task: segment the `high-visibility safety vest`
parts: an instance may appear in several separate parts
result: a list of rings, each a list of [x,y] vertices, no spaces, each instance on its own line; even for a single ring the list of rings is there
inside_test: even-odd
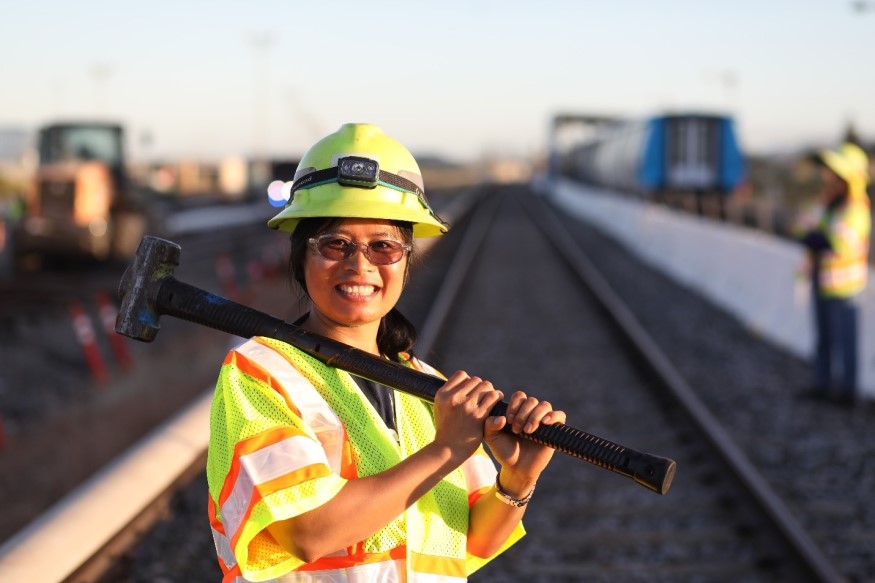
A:
[[[394,392],[397,434],[390,430],[347,372],[328,366],[281,341],[256,337],[229,352],[223,364],[212,403],[207,468],[210,519],[224,583],[253,581],[300,582],[356,582],[459,583],[494,557],[478,558],[465,552],[470,507],[495,484],[496,468],[481,445],[476,453],[387,526],[356,544],[308,564],[281,547],[266,529],[271,524],[300,515],[329,501],[349,480],[385,471],[435,439],[432,405],[408,394]],[[438,373],[420,361],[404,356],[407,366],[432,374]],[[525,535],[520,524],[496,555]]]
[[[862,195],[852,189],[847,201],[831,211],[824,214],[818,226],[830,242],[831,249],[821,253],[818,274],[818,290],[821,297],[844,298],[853,296],[861,292],[866,286],[868,273],[868,257],[871,222],[869,202],[864,189]]]

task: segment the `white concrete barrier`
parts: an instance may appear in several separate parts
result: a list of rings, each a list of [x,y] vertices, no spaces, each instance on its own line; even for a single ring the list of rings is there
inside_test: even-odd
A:
[[[810,284],[799,274],[805,260],[805,252],[802,246],[756,230],[686,213],[568,181],[560,180],[551,186],[550,198],[562,209],[572,215],[597,225],[646,262],[702,295],[737,318],[760,336],[803,358],[811,358],[814,346],[814,332]],[[875,285],[870,285],[861,297],[859,376],[862,396],[875,398]],[[870,281],[875,282],[875,274],[870,267]]]
[[[205,452],[208,439],[208,424],[212,390],[208,390],[184,410],[145,437],[123,455],[47,510],[34,521],[0,546],[0,581],[18,582],[31,581],[57,582],[68,581],[85,562],[97,553],[161,494],[169,489],[176,478],[193,465]]]

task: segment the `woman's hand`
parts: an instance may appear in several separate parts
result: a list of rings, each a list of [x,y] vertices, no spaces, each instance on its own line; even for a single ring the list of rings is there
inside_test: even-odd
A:
[[[470,377],[463,371],[456,371],[437,392],[434,403],[435,407],[436,435],[435,442],[449,448],[460,462],[472,455],[484,440],[484,426],[492,408],[503,399],[503,394],[494,388],[492,384],[477,377]]]
[[[503,486],[511,486],[511,482],[519,485],[524,489],[534,483],[551,459],[555,449],[530,440],[518,437],[501,430],[509,424],[514,435],[533,433],[540,425],[550,425],[558,422],[565,423],[567,415],[562,411],[554,410],[548,401],[541,401],[521,391],[516,391],[511,398],[505,416],[489,417],[485,425],[485,440],[491,452],[502,467],[501,477]]]

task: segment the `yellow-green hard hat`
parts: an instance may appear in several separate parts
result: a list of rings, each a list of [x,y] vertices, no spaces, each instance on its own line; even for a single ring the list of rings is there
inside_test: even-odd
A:
[[[282,189],[290,195],[285,208],[268,222],[268,227],[287,232],[293,232],[301,218],[320,217],[372,218],[413,222],[413,237],[430,237],[446,233],[447,225],[431,210],[424,193],[424,187],[420,169],[414,158],[405,147],[385,134],[374,124],[344,124],[344,125],[312,146],[301,159],[292,182],[286,182]]]
[[[828,150],[821,150],[818,155],[821,161],[841,178],[848,182],[855,180],[859,180],[864,184],[868,184],[868,158],[865,152],[857,145],[850,143],[843,143],[836,151]]]

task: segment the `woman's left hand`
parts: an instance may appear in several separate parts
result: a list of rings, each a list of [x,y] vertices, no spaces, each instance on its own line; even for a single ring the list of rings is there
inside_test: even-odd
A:
[[[555,450],[527,439],[516,436],[502,430],[509,424],[514,434],[532,433],[541,425],[550,425],[558,422],[565,423],[567,415],[562,411],[554,410],[548,401],[541,401],[534,397],[527,396],[523,391],[517,391],[510,399],[505,416],[487,418],[485,426],[485,440],[490,450],[505,471],[510,471],[522,480],[534,482],[550,461]]]

